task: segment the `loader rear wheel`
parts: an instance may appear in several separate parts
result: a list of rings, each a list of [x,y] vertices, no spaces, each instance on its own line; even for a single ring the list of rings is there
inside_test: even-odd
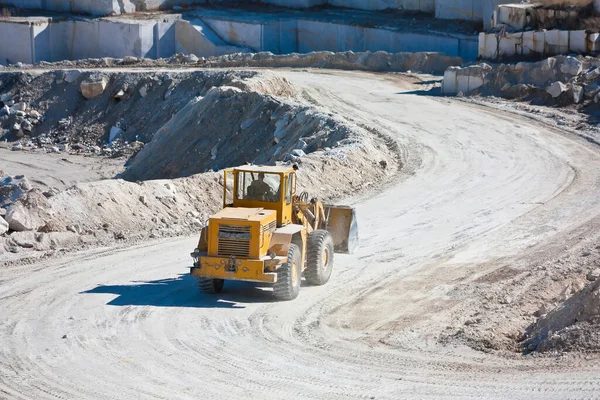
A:
[[[198,287],[200,292],[208,294],[214,294],[219,293],[222,291],[224,284],[224,280],[222,279],[202,278],[198,278]]]
[[[315,230],[308,235],[307,252],[307,267],[304,274],[307,282],[312,285],[323,285],[329,281],[332,272],[333,266],[334,245],[332,236],[327,230]]]
[[[274,295],[277,299],[286,301],[295,299],[298,295],[300,290],[302,270],[300,248],[295,244],[290,244],[288,251],[288,261],[279,268],[277,272],[277,281],[274,285],[273,291]]]

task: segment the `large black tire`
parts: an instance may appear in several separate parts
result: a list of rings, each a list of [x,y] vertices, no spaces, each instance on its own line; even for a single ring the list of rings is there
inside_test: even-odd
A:
[[[279,268],[277,272],[277,281],[274,286],[273,292],[276,299],[286,301],[295,299],[300,292],[302,270],[300,248],[295,244],[290,244],[288,252],[288,261]]]
[[[224,280],[222,279],[202,278],[198,278],[198,287],[200,292],[208,294],[214,294],[219,293],[222,291],[224,284]]]
[[[334,256],[334,245],[332,236],[327,230],[315,230],[308,235],[307,252],[307,267],[304,274],[307,282],[311,285],[323,285],[329,281],[332,272]]]

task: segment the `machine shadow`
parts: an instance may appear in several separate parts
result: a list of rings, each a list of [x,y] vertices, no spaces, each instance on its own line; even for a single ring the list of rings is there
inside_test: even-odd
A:
[[[181,274],[176,278],[172,278],[149,281],[134,281],[130,284],[124,285],[100,285],[94,288],[80,293],[81,294],[114,294],[118,296],[106,304],[113,306],[143,306],[166,307],[215,308],[245,308],[241,303],[266,303],[275,302],[271,292],[261,289],[270,286],[265,284],[234,281],[226,281],[222,292],[217,294],[208,294],[200,293],[197,287],[197,279],[187,274]]]
[[[402,92],[398,92],[395,94],[402,95],[417,95],[422,96],[439,97],[443,97],[444,95],[442,91],[441,87],[434,87],[434,88],[418,90],[406,91]]]

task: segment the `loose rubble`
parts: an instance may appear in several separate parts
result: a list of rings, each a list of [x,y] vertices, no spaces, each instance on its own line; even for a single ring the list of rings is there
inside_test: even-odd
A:
[[[94,73],[82,71],[70,85],[59,71],[32,75],[22,72],[5,74],[0,82],[0,93],[11,92],[32,118],[39,117],[43,122],[21,138],[10,136],[15,151],[23,151],[122,158],[126,168],[119,179],[80,183],[62,190],[39,190],[24,177],[4,176],[0,186],[4,219],[9,228],[0,235],[0,254],[46,252],[117,241],[134,241],[196,232],[220,205],[223,190],[221,174],[212,171],[248,162],[260,164],[297,163],[300,167],[299,173],[312,195],[327,199],[353,193],[391,176],[400,167],[398,150],[382,136],[297,101],[296,88],[275,73],[248,71],[190,71],[148,74],[133,72],[102,74],[101,93],[85,98],[77,82],[87,82]],[[70,97],[67,107],[44,100],[55,93]],[[25,89],[20,83],[24,79],[31,80]],[[139,89],[146,88],[144,97]]]
[[[460,92],[466,95],[496,96],[511,99],[530,101],[539,104],[564,106],[580,104],[584,106],[591,104],[597,104],[600,100],[600,58],[589,57],[555,56],[536,62],[521,62],[514,64],[494,64],[484,63],[463,67],[451,67],[445,71],[443,83],[443,94],[456,94]]]

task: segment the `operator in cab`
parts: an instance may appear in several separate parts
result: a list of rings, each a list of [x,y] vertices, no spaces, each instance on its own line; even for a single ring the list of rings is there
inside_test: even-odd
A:
[[[248,199],[253,200],[267,200],[268,196],[272,196],[272,190],[270,186],[264,181],[265,175],[262,171],[258,175],[258,179],[253,180],[247,189]]]

